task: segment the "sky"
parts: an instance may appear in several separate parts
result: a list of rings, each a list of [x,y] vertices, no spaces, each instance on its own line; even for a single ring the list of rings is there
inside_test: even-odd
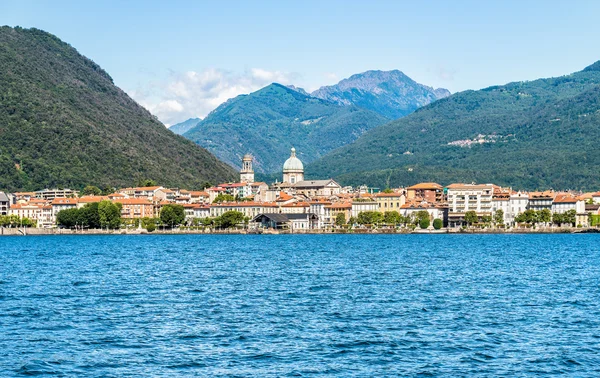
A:
[[[252,92],[273,82],[296,85],[311,91],[363,71],[399,69],[419,83],[456,92],[525,80],[562,75],[578,71],[600,59],[598,46],[600,1],[507,0],[499,1],[401,1],[330,1],[326,0],[280,1],[56,1],[1,0],[0,5],[0,25],[35,27],[52,33],[104,68],[113,78],[115,83],[168,126],[192,117],[203,117],[229,98]]]

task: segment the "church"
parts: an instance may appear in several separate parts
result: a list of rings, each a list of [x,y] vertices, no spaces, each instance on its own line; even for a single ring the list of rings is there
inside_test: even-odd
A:
[[[310,199],[317,197],[329,197],[339,195],[341,191],[341,186],[332,179],[322,180],[305,180],[303,164],[296,154],[296,149],[292,147],[290,156],[283,164],[283,181],[272,184],[272,190],[282,191],[290,195],[299,195]],[[242,168],[240,172],[240,180],[243,182],[252,182],[254,179],[254,172],[252,168],[252,163],[253,157],[247,153],[242,160]]]

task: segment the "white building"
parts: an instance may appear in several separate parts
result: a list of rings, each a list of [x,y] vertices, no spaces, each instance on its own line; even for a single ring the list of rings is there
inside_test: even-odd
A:
[[[379,212],[379,207],[377,202],[373,200],[369,199],[363,199],[358,201],[354,200],[352,203],[351,216],[356,218],[362,212]]]
[[[449,227],[456,227],[464,224],[464,218],[466,213],[473,210],[479,217],[492,215],[493,184],[461,184],[452,184],[447,187],[447,198],[449,209],[448,217]]]
[[[255,178],[255,177],[252,165],[253,160],[253,156],[249,154],[245,154],[242,160],[242,167],[240,171],[240,182],[245,183],[253,183]]]
[[[304,180],[304,171],[302,162],[296,157],[296,150],[292,146],[290,158],[286,160],[283,166],[283,183],[294,184]]]

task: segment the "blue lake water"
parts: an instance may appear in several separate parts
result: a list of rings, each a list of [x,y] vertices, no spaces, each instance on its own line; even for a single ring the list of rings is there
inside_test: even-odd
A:
[[[542,376],[553,374],[600,376],[600,235],[406,235],[156,236],[80,236],[0,237],[0,377],[33,375],[112,377],[269,376]]]

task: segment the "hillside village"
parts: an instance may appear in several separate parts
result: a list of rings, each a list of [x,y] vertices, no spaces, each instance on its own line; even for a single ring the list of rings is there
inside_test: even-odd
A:
[[[0,216],[5,220],[1,225],[5,227],[28,225],[39,228],[53,228],[62,226],[57,218],[62,210],[83,208],[87,205],[107,201],[120,207],[121,225],[135,225],[141,228],[142,220],[160,224],[160,216],[166,206],[181,206],[185,217],[181,224],[171,224],[166,226],[215,226],[211,221],[227,214],[238,214],[239,224],[229,226],[243,226],[253,230],[286,230],[294,232],[307,232],[313,230],[329,230],[341,227],[395,227],[404,226],[426,228],[461,228],[470,226],[504,228],[545,226],[543,227],[594,227],[600,214],[600,192],[582,193],[548,191],[538,192],[524,192],[491,184],[455,183],[445,186],[432,182],[420,183],[412,186],[381,191],[364,186],[359,188],[343,187],[332,179],[309,180],[304,178],[304,167],[293,147],[290,156],[283,165],[281,181],[270,184],[254,181],[253,158],[250,154],[243,157],[239,182],[224,183],[198,191],[157,186],[123,188],[107,195],[82,195],[71,189],[50,189],[34,192],[0,193]]]

